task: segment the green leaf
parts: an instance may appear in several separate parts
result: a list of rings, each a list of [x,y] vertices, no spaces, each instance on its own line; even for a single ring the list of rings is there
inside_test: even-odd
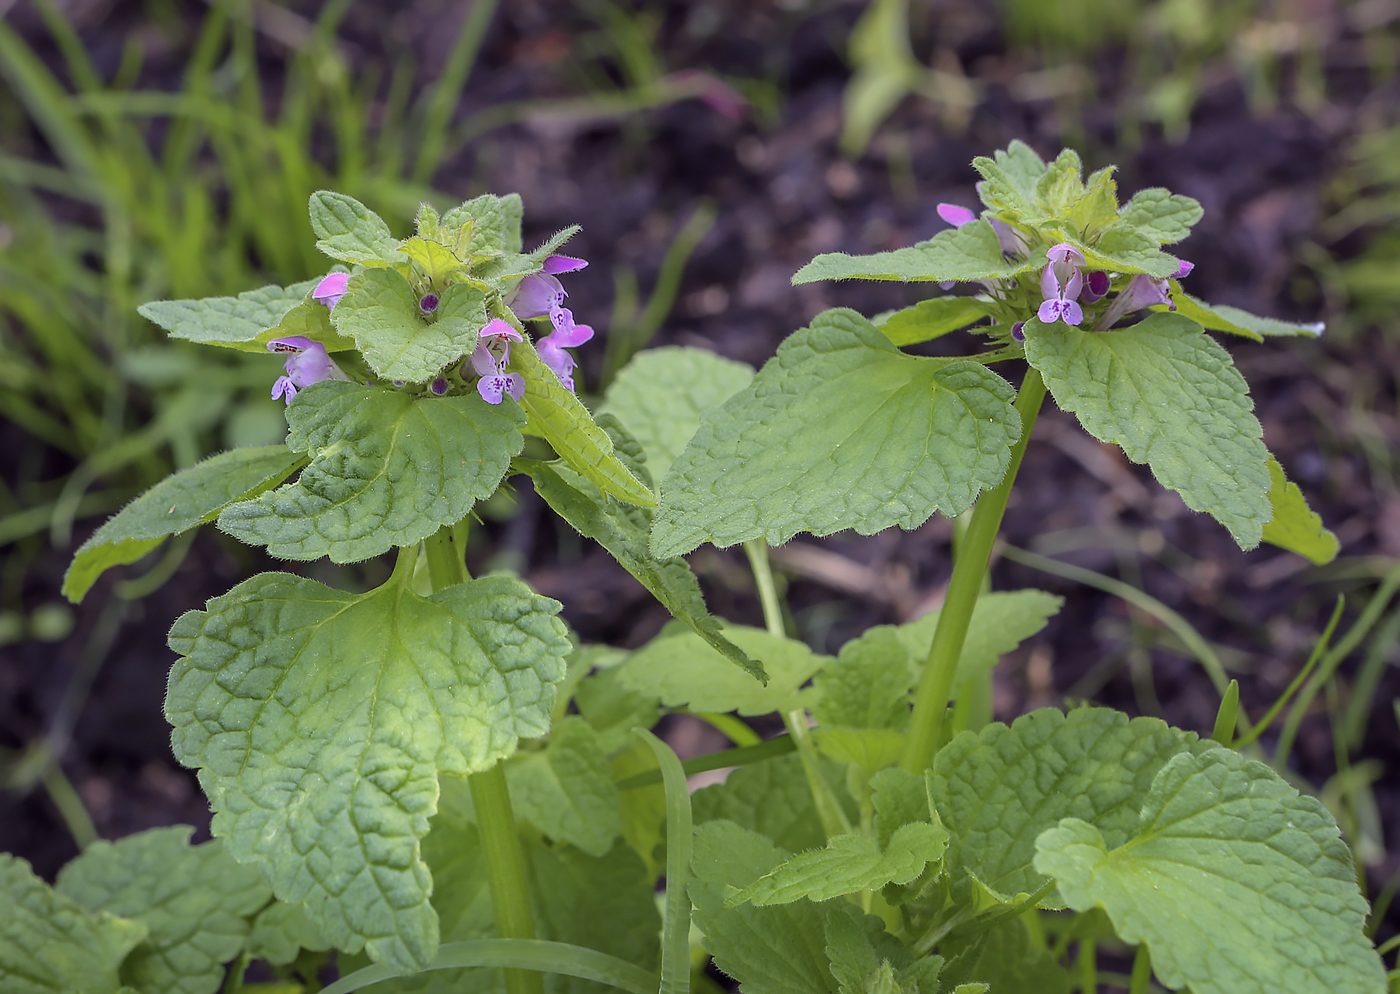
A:
[[[1018,718],[1010,727],[996,722],[977,733],[963,732],[937,753],[928,781],[930,797],[952,838],[947,864],[967,870],[992,889],[1003,894],[1034,893],[1046,880],[1032,868],[1037,836],[1066,817],[1081,818],[1096,825],[1114,845],[1126,841],[1136,825],[1141,806],[1157,772],[1179,751],[1210,747],[1154,718],[1129,718],[1109,708],[1084,708],[1065,713],[1049,707]]]
[[[976,220],[955,228],[939,232],[934,238],[906,248],[855,257],[842,253],[821,254],[800,269],[792,278],[793,285],[831,279],[862,279],[909,282],[973,281],[991,278],[1008,278],[1044,265],[1044,253],[1038,251],[1023,259],[1009,259],[1004,256],[995,231],[987,220]]]
[[[696,825],[709,821],[727,820],[766,837],[786,851],[800,851],[824,845],[825,837],[799,757],[795,753],[737,768],[721,783],[702,788],[692,795],[693,817]]]
[[[1197,994],[1356,994],[1386,990],[1386,969],[1362,930],[1368,906],[1358,890],[1351,857],[1330,814],[1317,799],[1302,796],[1266,766],[1223,748],[1196,755],[1178,755],[1160,770],[1143,805],[1139,824],[1128,839],[1107,839],[1094,825],[1069,817],[1037,839],[1036,870],[1053,875],[1068,904],[1079,912],[1102,906],[1126,943],[1147,943],[1156,976],[1171,989],[1188,985]]]
[[[765,679],[763,668],[723,635],[719,621],[708,612],[697,580],[684,560],[677,557],[663,560],[652,557],[648,544],[652,516],[650,510],[626,505],[602,494],[592,483],[573,472],[567,465],[544,463],[532,460],[517,460],[514,466],[530,476],[536,491],[559,515],[582,534],[598,542],[676,617],[732,662],[757,679]]]
[[[875,812],[873,823],[877,843],[882,850],[888,848],[895,832],[907,825],[917,823],[933,823],[937,816],[931,806],[924,777],[896,768],[882,770],[870,779],[872,802]]]
[[[766,685],[736,666],[695,633],[670,628],[631,655],[619,670],[621,682],[635,691],[656,698],[669,707],[685,706],[700,712],[737,712],[742,715],[758,715],[800,707],[806,697],[798,689],[830,658],[815,654],[803,643],[744,626],[725,625],[724,636],[763,665],[769,679]]]
[[[232,502],[255,496],[281,482],[305,461],[305,457],[281,445],[237,449],[210,457],[192,467],[174,473],[123,508],[78,548],[65,576],[62,593],[74,603],[81,601],[101,573],[113,566],[136,562],[166,538],[212,520]]]
[[[1262,335],[1251,329],[1227,320],[1209,305],[1181,290],[1180,285],[1176,280],[1170,280],[1170,296],[1175,312],[1181,316],[1196,322],[1207,330],[1228,332],[1248,338],[1253,341],[1263,341]],[[1152,308],[1155,312],[1170,310],[1164,305],[1157,305]]]
[[[641,444],[654,480],[662,479],[700,425],[701,415],[751,384],[755,371],[747,364],[735,362],[698,348],[672,346],[639,352],[617,374],[607,392],[598,414],[613,414]]]
[[[546,750],[518,754],[506,768],[514,809],[545,835],[557,841],[569,842],[596,858],[606,854],[621,831],[620,801],[607,758],[594,729],[582,718],[568,715],[553,728]]]
[[[651,551],[660,558],[684,553],[707,541],[723,547],[758,537],[779,545],[801,530],[824,536],[848,527],[867,535],[896,524],[912,530],[936,511],[955,516],[971,505],[979,491],[1000,482],[1021,429],[1010,385],[978,363],[963,361],[945,363],[901,354],[873,325],[851,310],[839,309],[819,314],[811,326],[788,337],[749,387],[709,414],[662,484],[663,502],[654,526]]]
[[[1089,241],[1098,238],[1102,231],[1119,220],[1116,181],[1112,178],[1116,167],[1110,166],[1093,172],[1086,184],[1084,193],[1075,200],[1066,213],[1066,218],[1073,231]]]
[[[939,946],[948,959],[940,975],[945,990],[980,994],[989,988],[995,994],[1068,994],[1072,986],[1067,971],[1057,963],[1049,951],[1032,945],[1026,924],[1017,918],[1002,922],[972,938],[945,942]]]
[[[578,648],[570,662],[571,669],[581,655],[586,655],[597,668],[579,683],[573,696],[579,713],[593,728],[605,753],[611,755],[631,744],[635,727],[651,728],[657,724],[661,714],[659,703],[655,698],[634,691],[622,684],[617,665],[627,657],[625,652],[602,646],[586,646]]]
[[[725,907],[725,890],[734,880],[753,879],[770,871],[788,855],[767,839],[730,822],[714,821],[697,826],[690,893],[694,906],[694,921],[705,937],[704,944],[719,968],[739,981],[745,994],[807,994],[837,990],[837,983],[831,975],[825,949],[825,923],[831,911],[807,901],[772,907],[745,906]]]
[[[1082,426],[1097,439],[1118,444],[1133,462],[1148,463],[1160,484],[1179,493],[1189,508],[1209,513],[1224,525],[1243,549],[1255,548],[1270,517],[1268,456],[1246,383],[1225,351],[1193,321],[1175,314],[1154,312],[1137,325],[1119,331],[1089,332],[1058,323],[1046,326],[1033,319],[1025,324],[1027,360],[1040,371],[1060,408],[1076,413]]]
[[[373,371],[382,378],[422,383],[436,376],[445,366],[473,352],[479,341],[479,332],[487,322],[484,299],[480,289],[464,283],[453,284],[442,291],[439,305],[430,323],[423,318],[416,294],[407,279],[394,269],[368,269],[351,277],[331,316],[339,333],[353,338]]]
[[[905,346],[925,342],[973,324],[987,316],[986,306],[976,298],[963,296],[948,296],[925,300],[911,307],[895,312],[876,325],[895,346]]]
[[[1036,589],[987,593],[981,595],[975,605],[961,654],[955,680],[959,683],[975,678],[995,666],[1001,657],[1042,630],[1050,618],[1058,612],[1064,599]],[[894,628],[918,674],[928,658],[939,615],[936,611]]]
[[[119,994],[119,969],[126,956],[147,936],[145,925],[103,912],[91,913],[70,898],[57,893],[33,873],[28,861],[0,852],[0,989],[7,994]]]
[[[268,902],[272,893],[256,868],[238,865],[217,840],[197,846],[188,845],[193,827],[175,826],[130,835],[115,843],[99,840],[61,871],[55,889],[92,912],[105,911],[140,922],[150,930],[146,940],[131,953],[121,969],[121,980],[145,994],[214,994],[222,985],[225,964],[242,952],[249,930],[248,918]]]
[[[860,891],[879,888],[889,883],[906,884],[920,874],[927,863],[941,858],[947,846],[949,834],[941,827],[925,822],[913,822],[896,829],[883,852],[874,838],[856,835],[833,836],[824,849],[804,852],[790,858],[757,880],[726,898],[727,908],[748,902],[758,906],[789,903],[804,898],[821,901]]]
[[[287,574],[262,573],[175,622],[168,641],[180,656],[171,673],[166,707],[175,755],[184,765],[201,768],[200,781],[214,808],[213,830],[240,861],[259,863],[280,900],[306,903],[329,940],[349,953],[366,947],[371,957],[405,972],[429,963],[438,944],[438,920],[428,902],[433,882],[417,851],[437,802],[439,772],[462,775],[486,769],[515,750],[517,738],[543,735],[570,649],[555,602],[534,594],[522,582],[500,576],[477,579],[422,598],[412,592],[402,569],[383,587],[356,596]]]
[[[527,388],[521,402],[528,416],[528,431],[545,439],[568,465],[605,493],[622,501],[642,507],[656,507],[656,500],[650,489],[635,476],[614,452],[614,441],[598,424],[573,392],[564,387],[556,375],[539,357],[532,343],[528,339],[512,346],[510,369],[521,373],[527,381]]]
[[[918,677],[914,662],[894,626],[876,626],[843,645],[836,660],[822,669],[812,681],[819,697],[813,708],[813,715],[821,726],[843,726],[859,729],[885,729],[900,732],[908,728],[910,709],[910,689]]]
[[[1163,279],[1173,277],[1180,268],[1181,260],[1162,251],[1157,242],[1120,221],[1107,227],[1092,245],[1071,236],[1065,239],[1084,254],[1088,269],[1098,269],[1127,274],[1145,273]]]
[[[1036,204],[1035,189],[1041,180],[1037,179],[1036,184],[1027,189],[1017,180],[1029,177],[1016,177],[992,158],[978,157],[973,159],[972,165],[983,178],[983,182],[977,184],[978,193],[983,203],[1005,220],[1016,221],[1034,221],[1042,217],[1044,213]]]
[[[993,160],[998,168],[1014,187],[1020,197],[1028,201],[1033,201],[1038,183],[1048,168],[1037,153],[1027,144],[1018,139],[1010,142],[1006,150],[998,150],[994,153]]]
[[[494,494],[513,457],[523,446],[521,410],[511,402],[492,406],[474,394],[450,397],[415,397],[390,389],[327,380],[301,391],[287,410],[289,447],[312,457],[296,482],[226,508],[218,518],[219,527],[243,541],[268,547],[270,554],[289,559],[314,559],[324,555],[339,563],[363,560],[398,546],[413,544],[464,517],[475,501]]]
[[[900,762],[907,739],[906,733],[887,729],[853,728],[832,725],[821,728],[814,737],[818,750],[825,756],[837,762],[856,765],[866,780],[882,769]]]
[[[884,931],[883,922],[874,916],[861,914],[852,905],[828,916],[825,929],[826,947],[832,973],[839,985],[840,994],[936,994],[940,990],[938,979],[943,963],[943,957],[935,956],[916,961],[904,944]]]
[[[451,229],[461,228],[464,236],[457,250],[459,255],[489,256],[519,250],[519,221],[521,216],[519,196],[513,195],[515,203],[512,207],[512,219],[515,223],[514,249],[507,249],[507,219],[503,211],[503,198],[490,194],[483,194],[449,210],[441,219],[441,226]]]
[[[251,960],[264,960],[273,965],[286,965],[291,963],[305,950],[322,952],[330,950],[330,943],[311,919],[304,905],[274,901],[254,919],[248,938],[248,953]]]
[[[399,244],[386,224],[379,216],[352,197],[323,189],[312,194],[309,203],[310,224],[318,238],[317,249],[331,258],[368,265],[403,262],[407,259],[398,249]]]
[[[1078,202],[1085,189],[1082,177],[1082,165],[1079,155],[1073,149],[1065,148],[1049,166],[1043,176],[1037,181],[1035,189],[1036,199],[1047,214],[1054,216],[1066,213]]]
[[[1263,528],[1263,541],[1296,553],[1322,566],[1336,558],[1340,546],[1337,537],[1323,525],[1321,517],[1311,510],[1297,485],[1288,481],[1277,459],[1270,455],[1269,468],[1271,483],[1269,498],[1274,511],[1272,519]]]
[[[419,236],[403,240],[400,247],[403,253],[420,268],[428,279],[437,282],[445,281],[449,276],[462,272],[466,267],[466,263],[459,259],[449,247],[436,240]]]
[[[277,326],[288,312],[299,305],[320,280],[311,280],[285,287],[270,285],[231,297],[153,301],[142,304],[137,309],[140,314],[166,331],[171,337],[207,344],[228,346],[249,351],[265,351],[265,344],[256,341],[263,332]]]
[[[1172,280],[1170,295],[1178,313],[1195,320],[1208,330],[1224,331],[1259,341],[1267,337],[1317,337],[1326,329],[1323,323],[1298,323],[1254,315],[1241,309],[1225,305],[1210,305],[1184,292],[1176,280]]]
[[[1139,233],[1145,235],[1159,244],[1172,244],[1187,238],[1191,228],[1203,217],[1203,211],[1198,201],[1162,188],[1147,188],[1138,192],[1121,208],[1120,215],[1123,222]]]
[[[299,304],[284,314],[276,326],[263,331],[247,342],[231,345],[240,350],[261,354],[268,351],[268,343],[274,340],[291,337],[305,337],[320,343],[330,353],[348,351],[357,348],[354,339],[340,334],[335,328],[331,318],[331,312],[323,303],[312,301]]]

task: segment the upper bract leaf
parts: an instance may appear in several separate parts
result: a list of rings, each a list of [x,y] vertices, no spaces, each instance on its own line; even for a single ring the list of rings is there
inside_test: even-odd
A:
[[[309,203],[310,224],[318,237],[317,248],[327,256],[349,262],[373,265],[408,261],[398,249],[398,244],[387,224],[377,215],[351,196],[323,189],[312,194]]]
[[[214,519],[225,506],[279,484],[306,459],[282,445],[273,446],[237,449],[210,457],[192,467],[172,474],[114,515],[78,549],[64,579],[63,594],[74,602],[80,601],[101,573],[112,566],[135,562],[167,538]]]
[[[103,912],[91,913],[69,897],[56,893],[33,872],[28,861],[0,852],[0,989],[7,994],[117,994],[120,988],[119,969],[125,957],[148,935],[145,925]]]
[[[206,344],[227,346],[252,351],[264,351],[266,346],[255,341],[261,333],[278,325],[286,314],[301,303],[318,281],[312,280],[284,287],[269,285],[231,297],[151,301],[138,306],[138,313],[162,328],[172,337]]]
[[[1175,754],[1192,747],[1196,736],[1174,730],[1158,719],[1129,717],[1108,708],[1083,708],[1065,714],[1049,707],[1018,718],[1010,727],[996,722],[978,733],[962,732],[938,753],[929,776],[929,794],[952,837],[948,863],[969,871],[988,886],[1003,894],[1034,893],[1045,879],[1032,868],[1036,837],[1068,815],[1094,823],[1116,845],[1126,840],[1136,824],[1141,805],[1158,770]]]
[[[483,293],[475,287],[461,282],[444,288],[432,323],[424,321],[418,299],[407,279],[394,269],[369,269],[350,277],[346,292],[330,315],[339,333],[353,337],[369,365],[382,378],[424,383],[449,364],[470,353],[478,346],[480,330],[487,322]]]
[[[982,365],[968,361],[942,362],[903,355],[862,316],[843,308],[819,315],[810,327],[790,335],[750,386],[710,413],[662,484],[663,502],[652,533],[652,552],[660,557],[682,554],[707,541],[723,547],[758,537],[779,545],[801,530],[823,536],[848,527],[868,535],[893,525],[914,529],[936,511],[955,516],[970,506],[979,491],[998,484],[1021,430],[1010,385]]]
[[[438,802],[438,772],[463,775],[484,770],[514,751],[518,738],[543,735],[570,647],[554,601],[538,596],[514,578],[485,577],[420,598],[400,579],[358,596],[297,577],[273,573],[256,576],[175,622],[169,644],[181,657],[172,669],[166,706],[176,758],[200,771],[200,781],[214,809],[213,829],[239,861],[259,863],[281,900],[306,903],[328,939],[347,953],[366,947],[371,957],[406,973],[429,963],[438,945],[438,920],[428,902],[433,883],[418,849]]]
[[[618,372],[598,413],[615,415],[640,444],[646,454],[647,466],[655,480],[662,479],[698,428],[703,413],[720,404],[751,383],[755,372],[746,364],[723,358],[703,349],[672,346],[639,352]]]
[[[1198,201],[1162,188],[1148,188],[1138,192],[1119,210],[1122,221],[1138,232],[1147,236],[1160,244],[1171,244],[1183,240],[1204,214]]]
[[[1193,321],[1172,313],[1154,313],[1137,325],[1118,331],[1095,333],[1057,323],[1046,326],[1032,319],[1025,327],[1027,360],[1039,370],[1060,408],[1076,413],[1083,427],[1099,440],[1118,444],[1133,462],[1149,464],[1159,483],[1179,493],[1189,508],[1214,515],[1245,550],[1256,547],[1271,516],[1269,458],[1246,384],[1226,352]]]
[[[1106,270],[1127,274],[1145,273],[1157,278],[1171,278],[1180,268],[1182,261],[1160,249],[1159,243],[1120,221],[1105,228],[1096,241],[1091,244],[1069,235],[1066,240],[1081,251],[1089,268]]]
[[[1210,305],[1186,293],[1177,281],[1172,280],[1170,297],[1178,312],[1196,321],[1208,330],[1228,332],[1259,341],[1266,337],[1317,337],[1326,329],[1323,323],[1299,323],[1258,316],[1228,305]]]
[[[1004,255],[996,233],[987,220],[976,220],[955,228],[940,232],[932,239],[906,248],[855,257],[842,253],[821,254],[804,266],[791,278],[794,285],[829,279],[862,279],[911,282],[971,281],[992,278],[1007,278],[1045,264],[1044,252],[1037,252],[1024,259],[1009,259]]]
[[[398,391],[328,380],[301,391],[288,408],[289,446],[312,457],[296,482],[226,508],[219,518],[219,528],[250,544],[266,545],[272,554],[291,559],[313,559],[326,554],[335,562],[355,562],[424,539],[441,526],[463,519],[475,501],[494,494],[514,455],[523,448],[523,414],[513,401],[492,406],[476,395],[414,398]]]
[[[1274,512],[1272,518],[1263,530],[1263,541],[1297,553],[1320,566],[1334,560],[1340,548],[1338,537],[1323,525],[1321,518],[1311,510],[1297,485],[1288,481],[1277,459],[1270,455],[1269,464],[1271,486],[1269,497]]]
[[[1155,974],[1169,988],[1188,986],[1197,994],[1370,994],[1386,990],[1386,972],[1362,929],[1368,906],[1358,890],[1352,859],[1329,812],[1315,798],[1303,797],[1269,768],[1224,748],[1197,755],[1178,755],[1159,770],[1142,807],[1140,822],[1129,838],[1106,839],[1095,826],[1071,817],[1036,840],[1035,869],[1054,876],[1067,903],[1078,912],[1102,906],[1125,942],[1147,944]]]
[[[143,923],[149,930],[148,938],[129,956],[121,971],[123,980],[145,994],[212,994],[222,986],[226,964],[242,952],[249,930],[249,918],[271,899],[271,891],[256,868],[237,864],[218,840],[192,847],[188,843],[192,827],[176,826],[130,835],[114,843],[99,840],[62,870],[55,889],[92,911],[108,911]]]

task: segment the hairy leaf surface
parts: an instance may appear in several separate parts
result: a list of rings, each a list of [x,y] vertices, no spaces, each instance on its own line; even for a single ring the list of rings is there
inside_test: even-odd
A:
[[[962,360],[946,364],[901,354],[874,326],[853,311],[838,309],[820,314],[810,327],[790,335],[748,388],[710,412],[662,484],[663,501],[653,529],[652,550],[660,557],[682,554],[707,541],[723,547],[758,537],[779,545],[801,530],[824,536],[848,527],[868,535],[893,525],[914,529],[936,511],[956,515],[969,507],[979,492],[1000,482],[1021,429],[1010,385],[980,364]]]
[[[1119,444],[1131,461],[1148,464],[1159,482],[1180,494],[1188,507],[1215,516],[1244,550],[1256,547],[1273,512],[1268,496],[1271,485],[1267,454],[1247,386],[1226,352],[1193,321],[1175,314],[1155,313],[1128,329],[1098,333],[1032,320],[1026,324],[1026,358],[1040,371],[1060,408],[1075,413],[1086,430],[1099,440]]]
[[[371,265],[406,261],[406,257],[398,250],[398,243],[387,225],[378,215],[350,196],[336,192],[322,190],[312,194],[309,203],[310,224],[318,237],[317,248],[324,254],[344,261]]]
[[[1036,870],[1053,875],[1066,902],[1078,912],[1102,906],[1125,942],[1148,944],[1155,974],[1169,988],[1188,986],[1197,994],[1368,994],[1386,990],[1386,969],[1362,930],[1368,906],[1358,890],[1351,857],[1330,814],[1317,799],[1302,796],[1266,766],[1223,748],[1196,755],[1178,755],[1160,769],[1143,804],[1140,821],[1126,839],[1109,840],[1096,826],[1070,816],[1037,839]]]
[[[288,312],[299,305],[320,280],[310,280],[284,287],[270,285],[229,297],[151,301],[138,306],[138,313],[163,329],[173,338],[252,351],[265,351],[265,346],[256,340],[265,330],[277,327]]]
[[[514,751],[518,738],[544,735],[569,646],[554,603],[508,577],[485,577],[420,598],[399,578],[363,595],[349,594],[297,577],[274,573],[255,577],[178,620],[169,643],[180,656],[171,673],[166,709],[176,756],[185,765],[200,768],[200,781],[215,811],[213,827],[239,861],[259,863],[282,901],[305,902],[327,937],[348,953],[366,947],[373,958],[405,971],[421,969],[437,950],[438,921],[429,904],[432,882],[418,849],[438,800],[438,773],[477,773]]]
[[[351,277],[345,293],[330,316],[340,334],[353,338],[371,368],[382,378],[424,383],[437,375],[444,367],[472,353],[478,345],[480,329],[488,322],[482,290],[463,282],[445,287],[431,322],[424,319],[416,293],[406,278],[394,269],[368,269]]]
[[[906,248],[853,257],[844,253],[821,254],[801,268],[791,279],[794,285],[824,280],[859,279],[908,282],[974,281],[991,278],[1008,278],[1044,265],[1046,257],[1038,251],[1023,259],[1008,259],[1003,253],[996,233],[988,220],[976,220],[956,228],[939,232],[934,238]]]
[[[925,342],[976,323],[987,315],[987,308],[977,298],[962,296],[932,298],[895,312],[883,321],[877,321],[877,326],[895,346],[905,346]]]
[[[1121,219],[1134,230],[1151,238],[1159,244],[1171,244],[1181,241],[1190,234],[1190,229],[1203,217],[1203,211],[1198,201],[1162,188],[1147,188],[1137,192],[1120,211]]]
[[[1277,459],[1270,455],[1269,464],[1271,486],[1269,497],[1274,512],[1272,518],[1263,530],[1263,541],[1296,553],[1320,566],[1334,560],[1340,548],[1338,537],[1324,526],[1321,517],[1311,510],[1297,485],[1288,481]]]
[[[329,380],[301,391],[288,408],[288,447],[311,457],[297,481],[225,509],[219,517],[219,528],[248,543],[267,546],[271,554],[290,559],[313,559],[324,555],[336,562],[358,561],[418,541],[466,516],[475,501],[494,494],[514,455],[523,448],[523,414],[513,402],[490,405],[476,395],[416,398],[398,391]]]

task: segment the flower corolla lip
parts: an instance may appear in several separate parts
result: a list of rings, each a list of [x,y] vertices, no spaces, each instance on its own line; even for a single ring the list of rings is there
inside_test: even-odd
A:
[[[347,284],[350,277],[348,273],[331,273],[322,279],[312,292],[313,299],[326,305],[329,309],[333,309],[337,302],[346,292]]]
[[[541,359],[558,377],[563,385],[571,391],[575,389],[575,384],[571,374],[578,364],[573,356],[562,348],[559,342],[555,341],[555,336],[551,335],[537,342],[537,349]],[[591,338],[592,329],[585,326],[575,326],[587,329]]]
[[[977,219],[978,215],[971,210],[957,205],[946,203],[939,203],[936,208],[939,217],[949,224],[955,227],[960,227]]]
[[[495,373],[484,375],[477,385],[478,392],[485,401],[493,405],[500,404],[503,398],[507,394],[518,402],[522,398],[525,391],[525,379],[518,373]]]
[[[543,262],[543,274],[552,275],[580,270],[587,267],[588,263],[584,260],[562,255],[550,255]]]
[[[1190,274],[1194,268],[1194,263],[1186,260],[1180,260],[1180,264],[1178,270],[1174,273],[1172,278],[1180,280]]]
[[[1070,325],[1079,325],[1083,319],[1083,311],[1077,300],[1084,280],[1078,268],[1073,268],[1066,282],[1062,284],[1056,277],[1053,263],[1046,266],[1041,275],[1041,288],[1045,299],[1037,311],[1037,317],[1042,323],[1049,324],[1061,320]]]
[[[502,318],[495,318],[488,322],[480,331],[479,335],[480,339],[503,338],[519,342],[524,340],[522,334]]]
[[[288,404],[299,390],[317,382],[329,379],[348,381],[348,377],[329,356],[323,344],[303,336],[289,336],[267,342],[267,350],[277,353],[290,353],[284,364],[285,374],[275,382],[271,392],[272,399],[284,398]]]

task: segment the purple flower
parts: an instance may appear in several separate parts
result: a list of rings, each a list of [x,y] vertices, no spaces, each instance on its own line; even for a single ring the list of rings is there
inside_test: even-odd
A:
[[[504,320],[497,318],[489,322],[479,332],[479,344],[470,357],[471,363],[478,374],[484,376],[493,374],[502,369],[509,363],[510,351],[510,341],[523,341],[523,336]]]
[[[563,320],[572,323],[572,315],[562,307],[564,298],[568,295],[555,274],[575,271],[588,265],[584,260],[560,255],[551,255],[544,260],[542,272],[526,275],[507,298],[506,302],[521,320],[549,316],[557,329]]]
[[[291,336],[270,341],[267,345],[268,350],[275,353],[290,353],[284,365],[286,375],[278,378],[271,391],[272,399],[284,398],[288,404],[299,390],[317,382],[329,379],[348,381],[349,377],[331,360],[322,344],[304,336]]]
[[[1179,269],[1174,273],[1172,278],[1179,280],[1190,274],[1194,267],[1194,263],[1181,259]]]
[[[1129,312],[1156,305],[1165,305],[1175,311],[1175,306],[1170,297],[1170,286],[1167,280],[1154,278],[1147,274],[1138,274],[1133,277],[1126,286],[1111,303],[1095,323],[1095,330],[1104,330],[1110,328],[1122,317]]]
[[[345,273],[331,273],[320,281],[312,293],[313,299],[326,305],[329,309],[333,309],[336,304],[345,293],[349,275]]]
[[[1062,319],[1067,325],[1079,325],[1083,319],[1083,311],[1077,300],[1083,285],[1082,267],[1085,260],[1080,251],[1065,243],[1060,243],[1047,250],[1048,263],[1041,276],[1041,287],[1044,299],[1037,313],[1039,320],[1046,325]]]
[[[429,389],[436,396],[442,396],[447,392],[448,386],[448,381],[443,377],[438,377],[431,382]]]
[[[1096,302],[1107,294],[1111,286],[1110,276],[1105,272],[1100,270],[1090,271],[1085,277],[1083,289],[1078,297],[1083,304],[1091,304]]]
[[[421,310],[426,314],[430,314],[436,311],[439,304],[439,296],[433,293],[427,293],[420,299],[419,304]]]
[[[493,405],[501,403],[503,396],[509,394],[514,400],[519,401],[525,392],[525,380],[519,373],[502,373],[498,372],[483,377],[477,384],[478,392],[485,401]]]
[[[939,203],[936,209],[939,217],[954,227],[960,227],[977,219],[977,215],[969,209],[956,205],[945,203]]]
[[[1025,341],[1024,329],[1025,321],[1018,321],[1012,325],[1011,332],[1012,337],[1017,341]]]
[[[594,330],[589,326],[572,324],[570,319],[570,323],[562,327],[557,325],[555,332],[537,342],[537,349],[542,360],[556,373],[563,384],[570,390],[575,389],[572,373],[577,364],[572,355],[563,350],[584,344],[594,336]]]
[[[1027,246],[1018,231],[998,219],[989,219],[1003,253],[1014,255],[1024,255]],[[955,227],[961,227],[978,219],[978,215],[966,208],[954,204],[940,203],[936,209],[942,219]]]

